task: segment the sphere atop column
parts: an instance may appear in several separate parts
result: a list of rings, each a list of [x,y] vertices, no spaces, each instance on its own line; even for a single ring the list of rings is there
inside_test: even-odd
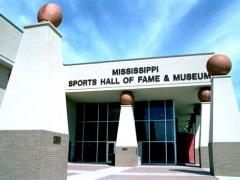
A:
[[[134,101],[134,97],[132,93],[133,92],[128,91],[124,91],[120,96],[120,101],[121,105],[133,105]]]
[[[209,59],[207,63],[207,70],[210,75],[227,75],[230,71],[232,67],[232,64],[230,58],[228,56],[221,54],[218,54],[214,55],[210,58]]]
[[[204,87],[200,89],[198,93],[198,97],[201,102],[210,102],[211,100],[211,91],[209,87]]]
[[[54,3],[48,3],[44,5],[39,9],[37,19],[38,17],[38,22],[46,21],[50,21],[55,27],[58,27],[60,24],[62,20],[62,11],[59,5],[58,5]]]

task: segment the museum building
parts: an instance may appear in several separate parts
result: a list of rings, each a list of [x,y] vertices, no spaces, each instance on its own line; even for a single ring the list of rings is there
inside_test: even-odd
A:
[[[206,65],[210,58],[214,59],[214,53],[193,54],[173,56],[119,60],[89,63],[69,64],[62,65],[60,45],[61,35],[50,22],[41,22],[35,25],[26,26],[24,32],[13,24],[7,18],[0,14],[0,38],[1,42],[0,47],[0,118],[5,118],[5,122],[1,119],[1,132],[9,133],[5,130],[27,130],[46,130],[46,134],[53,139],[53,144],[64,152],[68,152],[68,162],[106,163],[118,166],[130,166],[154,164],[163,164],[194,163],[199,164],[203,167],[214,169],[211,163],[215,162],[209,148],[216,148],[210,145],[221,135],[219,142],[229,141],[222,137],[225,135],[213,134],[219,131],[211,132],[211,128],[218,126],[215,121],[210,122],[210,116],[213,120],[216,109],[211,108],[211,87],[213,91],[218,85],[212,86],[213,78],[207,70]],[[43,38],[51,39],[45,47]],[[219,93],[215,89],[215,95],[212,99],[217,103],[216,97]],[[63,78],[64,87],[61,92],[61,79]],[[224,112],[216,105],[218,112]],[[42,34],[42,39],[38,38],[38,34]],[[15,113],[9,113],[9,107]],[[237,106],[235,102],[233,110]],[[31,118],[35,118],[34,124]],[[216,162],[215,168],[219,166]],[[59,64],[55,63],[56,58]],[[237,136],[234,141],[238,141]],[[215,170],[213,174],[219,172]],[[16,116],[18,121],[14,120]]]
[[[84,162],[111,163],[113,158],[115,145],[117,136],[120,111],[120,104],[119,97],[122,92],[127,91],[131,91],[134,96],[134,115],[138,146],[138,155],[142,164],[152,164],[156,163],[171,164],[177,164],[177,133],[185,130],[189,125],[189,121],[193,113],[193,109],[195,105],[200,103],[197,96],[198,92],[201,87],[210,86],[210,77],[206,71],[205,65],[207,61],[213,54],[208,52],[207,54],[185,55],[179,56],[152,58],[112,61],[91,63],[75,64],[65,64],[64,67],[69,129],[70,138],[69,145],[69,160],[73,162]],[[2,78],[5,83],[2,87],[2,92],[6,87],[11,69],[14,64],[17,47],[21,39],[22,31],[8,21],[5,17],[1,15],[2,29],[7,31],[8,37],[5,32],[1,33],[1,37],[8,38],[5,42],[9,42],[10,47],[2,46],[1,59]],[[19,38],[14,41],[10,38]]]

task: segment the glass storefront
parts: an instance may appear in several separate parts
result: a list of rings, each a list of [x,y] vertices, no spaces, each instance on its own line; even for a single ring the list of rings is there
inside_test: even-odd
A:
[[[168,100],[164,101],[151,101],[135,102],[134,107],[135,123],[137,135],[138,145],[138,154],[141,158],[143,164],[150,164],[159,163],[167,164],[176,163],[175,159],[176,145],[175,122],[175,116],[174,105],[172,100]]]
[[[74,162],[97,162],[102,163],[111,162],[114,154],[114,144],[116,140],[118,125],[120,110],[120,103],[79,103],[77,106],[77,115],[76,130],[75,141],[71,147],[71,148],[75,148],[74,157]]]
[[[114,156],[114,149],[117,133],[120,111],[120,103],[79,103],[77,106],[77,116],[76,129],[75,142],[70,142],[72,148],[74,148],[74,162],[84,162],[107,163],[111,163]],[[175,163],[176,158],[175,155],[176,150],[175,117],[174,105],[172,100],[160,101],[147,101],[135,102],[134,107],[135,124],[136,128],[138,144],[138,156],[140,156],[143,164],[165,163],[163,164]]]

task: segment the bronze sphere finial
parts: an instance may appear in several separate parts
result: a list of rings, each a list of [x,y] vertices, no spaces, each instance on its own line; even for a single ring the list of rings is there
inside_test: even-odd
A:
[[[211,100],[211,92],[210,87],[204,87],[200,89],[198,93],[198,97],[201,102],[210,102]]]
[[[125,91],[121,93],[120,97],[120,101],[121,105],[133,105],[134,101],[134,97],[132,93],[133,92],[127,91]]]
[[[55,27],[57,27],[61,24],[62,18],[62,11],[58,4],[53,3],[49,3],[44,5],[39,9],[37,19],[38,17],[38,22],[46,21],[50,21]]]
[[[232,64],[230,58],[228,56],[221,54],[218,54],[214,55],[210,58],[209,59],[207,63],[207,70],[210,75],[227,75],[230,71],[232,67]]]

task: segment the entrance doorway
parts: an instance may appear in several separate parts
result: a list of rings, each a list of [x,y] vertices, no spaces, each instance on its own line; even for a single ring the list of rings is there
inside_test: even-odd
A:
[[[175,115],[174,104],[173,100],[158,100],[156,101],[139,101],[135,102],[134,107],[135,122],[138,144],[138,156],[141,157],[141,164],[176,164],[176,136],[175,119]]]
[[[107,163],[112,164],[114,164],[114,158],[115,150],[114,152],[115,142],[108,142],[107,145],[107,153],[106,151],[107,157]]]

